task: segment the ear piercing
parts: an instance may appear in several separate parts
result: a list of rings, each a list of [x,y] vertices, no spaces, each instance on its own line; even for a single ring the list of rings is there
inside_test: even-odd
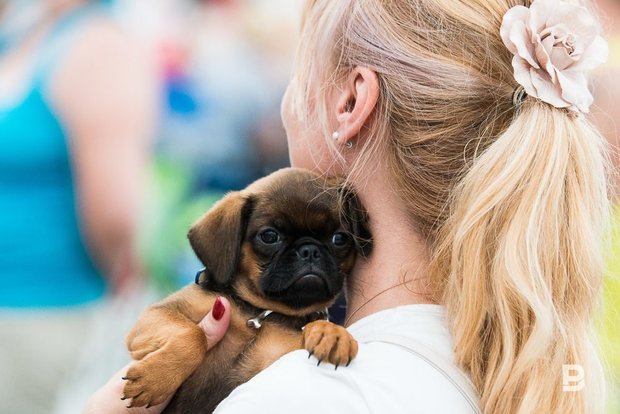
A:
[[[334,131],[336,132],[333,132],[331,138],[336,142],[338,141],[340,137],[340,133],[338,131]],[[352,141],[347,141],[346,144],[345,144],[348,149],[350,149],[354,146],[353,145]]]

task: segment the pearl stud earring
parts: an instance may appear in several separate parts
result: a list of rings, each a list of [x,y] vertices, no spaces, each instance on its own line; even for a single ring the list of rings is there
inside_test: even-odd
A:
[[[332,133],[332,138],[335,142],[336,141],[340,138],[340,135],[338,131],[336,131]]]

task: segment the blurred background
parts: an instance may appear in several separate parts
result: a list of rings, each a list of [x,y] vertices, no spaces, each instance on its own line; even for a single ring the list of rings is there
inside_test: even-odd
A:
[[[240,189],[261,176],[288,165],[288,151],[279,112],[280,99],[288,82],[296,39],[301,0],[0,0],[0,269],[0,414],[78,413],[85,399],[128,359],[122,339],[145,305],[193,281],[200,266],[185,238],[189,225],[227,191]],[[597,314],[597,330],[609,375],[610,413],[620,413],[620,205],[615,209],[608,249],[604,300]],[[620,0],[599,0],[609,34],[611,54],[608,64],[596,73],[594,87],[598,101],[592,118],[614,146],[618,145],[620,112]],[[33,244],[49,259],[31,259]]]
[[[160,102],[156,136],[154,144],[149,203],[143,222],[141,252],[150,278],[157,288],[167,291],[191,282],[200,265],[188,247],[186,233],[189,225],[226,191],[242,189],[254,180],[275,170],[289,165],[285,134],[280,119],[280,101],[289,79],[301,2],[297,0],[219,0],[199,1],[167,0],[117,0],[114,5],[118,15],[128,29],[134,31],[155,54],[159,74]]]

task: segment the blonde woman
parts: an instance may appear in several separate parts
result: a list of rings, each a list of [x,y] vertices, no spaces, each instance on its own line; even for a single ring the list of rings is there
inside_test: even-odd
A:
[[[217,408],[216,413],[471,413],[598,413],[603,400],[601,370],[589,338],[590,313],[602,279],[601,243],[608,212],[605,143],[583,118],[592,100],[584,75],[605,58],[606,46],[589,11],[572,3],[549,0],[522,1],[492,0],[312,0],[306,2],[295,75],[281,105],[292,164],[348,179],[369,211],[375,248],[369,258],[359,260],[348,284],[348,329],[361,343],[357,359],[347,368],[319,365],[302,350],[287,355],[235,391]],[[89,412],[124,412],[119,400],[120,379],[116,377],[92,399]],[[229,316],[227,308],[219,323],[207,316],[207,332],[222,334]]]

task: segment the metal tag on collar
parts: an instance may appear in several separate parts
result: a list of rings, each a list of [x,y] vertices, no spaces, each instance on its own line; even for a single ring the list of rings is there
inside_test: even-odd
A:
[[[316,320],[324,320],[329,321],[329,312],[327,308],[323,310],[317,312],[318,314],[318,319]]]
[[[206,267],[198,271],[195,276],[195,284],[200,284],[200,277],[202,274],[202,273],[206,271]]]
[[[274,311],[270,310],[266,310],[262,312],[257,316],[257,317],[249,319],[246,323],[247,326],[254,329],[259,330],[262,326],[262,321],[267,317]]]

